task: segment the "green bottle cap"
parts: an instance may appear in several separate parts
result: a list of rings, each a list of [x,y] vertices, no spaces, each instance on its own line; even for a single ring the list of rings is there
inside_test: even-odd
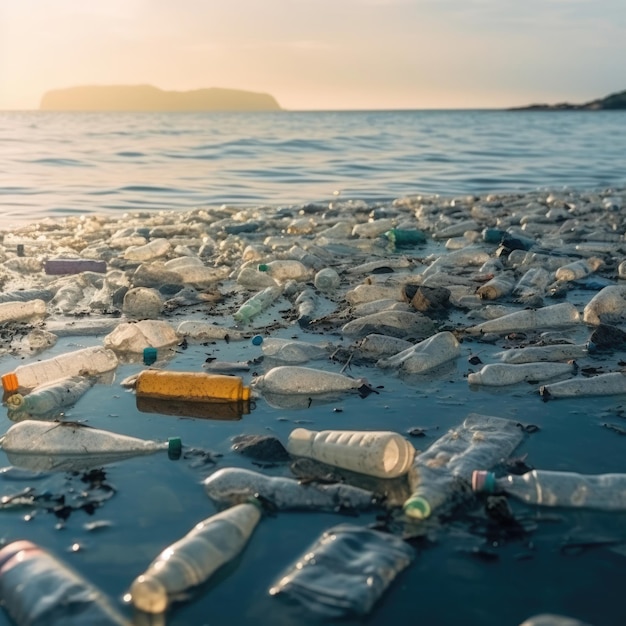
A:
[[[269,268],[267,264],[261,264],[258,266],[258,270],[262,272],[267,272]]]
[[[168,457],[172,460],[177,460],[181,457],[182,451],[182,443],[180,437],[170,437],[168,440]]]
[[[413,519],[421,520],[428,518],[431,514],[431,508],[427,500],[421,496],[413,496],[404,503],[403,508],[405,515]]]

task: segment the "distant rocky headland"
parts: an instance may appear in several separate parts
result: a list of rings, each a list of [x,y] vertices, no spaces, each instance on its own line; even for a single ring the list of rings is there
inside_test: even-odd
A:
[[[40,105],[40,110],[53,111],[132,111],[138,112],[161,111],[276,111],[282,109],[273,96],[267,94],[234,89],[210,88],[185,91],[166,91],[150,85],[123,85],[121,86],[79,86],[48,91],[43,95]]]
[[[508,110],[527,110],[550,111],[585,110],[593,111],[600,110],[622,110],[626,109],[626,90],[617,93],[611,94],[605,97],[580,104],[560,103],[552,105],[548,104],[534,104],[526,106],[512,108]]]

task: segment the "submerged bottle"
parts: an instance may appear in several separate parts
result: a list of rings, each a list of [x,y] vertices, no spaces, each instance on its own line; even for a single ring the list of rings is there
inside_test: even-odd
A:
[[[380,369],[393,368],[410,373],[425,373],[453,359],[457,358],[460,354],[460,344],[451,332],[445,331],[436,334],[423,341],[418,343],[403,351],[387,358],[379,359],[376,364]]]
[[[338,373],[324,371],[312,368],[297,366],[279,366],[271,369],[266,373],[252,380],[251,385],[264,393],[282,394],[286,395],[297,394],[321,394],[356,390],[364,384],[364,380],[351,378]]]
[[[134,607],[148,613],[163,613],[176,596],[208,580],[219,567],[235,558],[246,546],[261,516],[260,505],[253,501],[239,504],[203,520],[182,538],[165,549],[149,566],[146,571],[135,579],[130,588],[130,594]]]
[[[311,458],[332,465],[357,472],[381,478],[393,478],[406,474],[411,467],[415,454],[415,450],[408,440],[397,433],[386,431],[353,431],[337,430],[315,431],[297,427],[290,433],[286,448],[291,455]]]
[[[26,395],[16,394],[9,396],[6,401],[8,408],[9,417],[13,420],[15,415],[46,416],[76,403],[84,393],[93,386],[95,379],[91,377],[81,376],[74,376],[61,379],[37,387]]]
[[[579,377],[544,385],[540,389],[541,396],[546,400],[552,398],[564,398],[584,396],[600,396],[626,394],[626,373],[622,372],[612,372],[589,377],[587,378]]]
[[[245,301],[237,311],[233,315],[233,319],[242,323],[248,323],[254,317],[269,307],[282,293],[282,288],[278,286],[269,286],[264,289]]]
[[[524,348],[511,349],[495,354],[505,363],[516,364],[551,361],[558,361],[581,358],[587,356],[589,352],[589,346],[586,344],[555,344],[543,346],[531,346]]]
[[[210,499],[219,505],[231,506],[258,495],[278,510],[309,510],[332,511],[342,507],[347,507],[353,510],[369,510],[376,504],[373,492],[342,483],[326,484],[304,483],[292,478],[266,475],[242,468],[229,467],[218,470],[204,480],[204,489]]]
[[[468,374],[467,380],[470,385],[503,386],[515,384],[526,381],[540,381],[559,376],[564,376],[570,374],[575,374],[578,368],[575,362],[562,363],[558,362],[535,362],[521,364],[499,363],[485,365],[480,371]]]
[[[166,399],[174,399],[199,402],[208,401],[246,401],[250,399],[250,388],[244,385],[241,377],[219,374],[210,374],[202,372],[188,372],[157,370],[144,370],[137,377],[135,388],[137,397],[148,397]]]
[[[17,626],[130,626],[131,622],[120,613],[102,592],[49,552],[29,541],[20,540],[12,542],[0,549],[0,595],[3,607]]]
[[[472,487],[474,491],[491,493],[498,492],[505,492],[527,503],[544,506],[585,508],[610,511],[626,511],[626,474],[618,473],[587,475],[573,472],[542,470],[533,470],[522,475],[508,475],[497,478],[492,472],[477,470],[472,473]]]
[[[119,363],[114,351],[99,346],[82,349],[60,355],[56,357],[19,366],[12,372],[2,376],[2,383],[5,392],[29,391],[42,384],[70,376],[85,375],[91,375],[95,376],[115,369]]]
[[[424,452],[416,456],[410,476],[413,483],[413,494],[404,504],[404,512],[410,518],[419,520],[427,518],[455,494],[458,480],[466,481],[468,490],[473,470],[477,467],[490,467],[502,459],[508,457],[522,440],[524,436],[516,421],[498,417],[475,414],[470,414],[459,427],[452,429],[436,441]]]

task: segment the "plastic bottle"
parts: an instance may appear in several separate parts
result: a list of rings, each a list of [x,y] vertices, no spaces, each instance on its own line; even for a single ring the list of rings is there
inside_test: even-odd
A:
[[[371,333],[356,343],[355,348],[360,357],[370,359],[380,359],[398,354],[413,347],[413,343],[399,338],[375,333]]]
[[[387,334],[403,338],[408,337],[425,338],[431,336],[436,331],[436,327],[432,319],[421,313],[411,311],[387,309],[370,315],[364,315],[345,324],[341,329],[342,334],[348,337],[361,337],[372,333]]]
[[[597,325],[604,323],[620,322],[626,318],[626,285],[616,285],[605,287],[590,299],[583,311],[583,319],[586,324]]]
[[[0,550],[0,595],[3,607],[17,626],[130,626],[131,622],[122,615],[105,596],[102,592],[49,552],[29,541],[19,540],[8,544]]]
[[[344,483],[322,484],[300,482],[294,478],[270,476],[242,468],[229,467],[218,470],[204,480],[204,488],[209,498],[217,504],[230,506],[257,495],[271,503],[277,510],[308,510],[333,511],[343,506],[355,510],[368,510],[376,504],[374,496],[371,492]]]
[[[210,374],[202,372],[189,372],[158,370],[144,370],[137,377],[135,388],[137,397],[148,397],[166,399],[176,399],[188,401],[246,401],[250,399],[250,387],[244,386],[241,377],[218,374]]]
[[[278,284],[276,280],[266,272],[259,271],[257,267],[247,266],[241,268],[236,279],[237,284],[248,289],[262,289],[271,286],[275,286]]]
[[[121,354],[141,354],[146,348],[151,347],[159,349],[173,346],[179,342],[179,337],[174,329],[166,320],[151,320],[145,319],[138,322],[122,322],[110,333],[103,338],[103,346]]]
[[[626,373],[622,372],[613,372],[611,373],[601,374],[586,378],[580,377],[544,385],[540,389],[540,394],[544,399],[557,398],[566,398],[586,396],[600,396],[626,394]]]
[[[297,321],[301,328],[307,328],[313,319],[317,307],[318,299],[315,293],[312,289],[305,289],[297,296],[294,302],[297,312]]]
[[[498,357],[505,363],[516,364],[577,359],[587,356],[589,352],[589,348],[587,344],[552,344],[554,345],[536,346],[531,346],[524,348],[510,349],[493,355]]]
[[[315,344],[303,341],[270,337],[264,340],[261,346],[263,353],[268,357],[288,363],[303,363],[313,359],[328,358],[331,346],[327,343],[319,344]]]
[[[415,449],[405,438],[396,433],[388,431],[354,431],[336,430],[314,431],[298,427],[290,433],[286,448],[291,455],[311,458],[332,465],[357,472],[381,478],[394,478],[406,474],[411,467],[415,454]]]
[[[466,481],[468,490],[473,470],[477,467],[491,467],[503,458],[507,458],[525,437],[515,421],[498,417],[475,414],[470,414],[459,427],[452,429],[436,441],[424,452],[416,456],[409,476],[413,485],[413,494],[404,504],[404,512],[410,519],[419,520],[427,518],[455,494],[457,480]]]
[[[477,294],[484,300],[494,300],[505,296],[512,292],[515,285],[515,278],[513,272],[502,272],[491,279],[477,289]]]
[[[32,289],[16,290],[0,293],[0,302],[2,303],[25,302],[38,299],[48,303],[53,297],[55,293],[47,289],[33,288]]]
[[[270,306],[282,293],[282,288],[278,286],[269,286],[264,289],[245,301],[237,311],[233,315],[233,319],[238,322],[247,323],[253,318]]]
[[[11,322],[17,322],[29,320],[35,317],[43,317],[46,313],[46,303],[40,299],[35,299],[23,302],[10,302],[0,303],[0,324],[5,324]]]
[[[519,300],[524,301],[536,297],[543,297],[546,288],[550,282],[551,278],[550,274],[544,267],[531,267],[523,275],[516,284],[512,292]]]
[[[44,360],[30,363],[19,366],[12,372],[2,376],[2,383],[5,392],[29,391],[42,384],[70,376],[83,375],[91,375],[95,376],[115,369],[119,363],[114,351],[99,346],[82,349]]]
[[[260,504],[249,502],[239,504],[199,522],[189,533],[165,549],[149,566],[146,571],[135,579],[129,589],[133,605],[138,609],[150,613],[163,613],[175,597],[208,580],[219,567],[235,558],[246,546],[261,516]]]
[[[312,368],[297,366],[279,366],[271,369],[266,373],[253,379],[251,383],[252,387],[264,393],[283,394],[288,395],[293,394],[304,395],[319,394],[348,391],[357,389],[364,384],[364,380],[351,378],[338,373],[324,371]]]
[[[522,475],[508,475],[498,478],[491,472],[480,470],[474,471],[472,477],[472,487],[474,491],[491,493],[504,492],[530,504],[554,507],[571,507],[613,511],[626,511],[626,474],[618,473],[587,475],[573,472],[542,470],[535,469]]]
[[[506,363],[486,364],[480,371],[468,374],[468,381],[469,385],[502,386],[510,385],[526,381],[539,381],[559,376],[563,376],[576,373],[577,367],[574,362],[565,363],[555,362],[533,362],[535,363],[512,364]]]
[[[586,622],[583,622],[576,619],[549,613],[545,613],[530,617],[518,626],[592,626]]]
[[[150,242],[140,246],[131,246],[126,249],[123,256],[126,260],[140,262],[150,261],[157,258],[165,256],[171,251],[171,243],[166,238],[157,238],[150,241]]]
[[[216,339],[234,341],[239,341],[244,339],[244,335],[238,330],[216,325],[208,322],[187,320],[182,322],[177,326],[176,331],[177,335],[193,341],[200,342],[210,341]]]
[[[314,280],[315,287],[322,292],[329,293],[336,290],[339,286],[341,280],[339,274],[332,268],[324,268],[316,273]]]
[[[381,368],[394,368],[409,373],[424,373],[458,357],[460,353],[460,344],[452,332],[444,331],[428,338],[393,356],[378,360],[376,365]]]
[[[76,403],[85,392],[92,387],[95,381],[93,377],[79,376],[60,379],[37,387],[25,396],[21,394],[14,394],[8,397],[6,402],[10,419],[15,419],[15,415],[46,416]]]
[[[487,321],[467,329],[468,334],[495,333],[502,333],[516,331],[568,326],[580,323],[580,314],[574,305],[567,302],[557,304],[537,309],[526,309]]]
[[[393,250],[404,247],[412,247],[421,244],[426,243],[426,237],[425,233],[417,229],[400,229],[394,228],[384,233],[384,237],[386,237],[390,244]]]
[[[105,261],[91,259],[71,258],[65,259],[61,258],[47,260],[43,262],[45,273],[49,275],[76,274],[88,271],[102,273],[106,273],[107,269],[107,265]]]
[[[556,270],[555,275],[556,279],[560,281],[571,281],[578,280],[587,276],[599,269],[604,263],[601,259],[594,257],[586,259],[581,259],[564,265]]]
[[[268,273],[272,278],[280,283],[290,280],[302,281],[308,278],[311,272],[304,264],[297,260],[290,259],[284,260],[275,260],[258,266],[259,271]]]

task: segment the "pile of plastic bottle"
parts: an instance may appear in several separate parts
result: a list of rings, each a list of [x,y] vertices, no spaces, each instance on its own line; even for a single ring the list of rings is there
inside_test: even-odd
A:
[[[31,225],[3,234],[1,250],[0,363],[8,423],[0,444],[10,464],[35,472],[74,471],[120,462],[133,456],[167,453],[171,459],[181,457],[181,438],[158,441],[130,436],[120,420],[103,429],[65,419],[75,405],[85,406],[96,388],[135,394],[138,411],[191,418],[236,419],[253,414],[260,403],[278,411],[306,409],[346,397],[380,394],[375,381],[385,375],[424,394],[451,377],[471,395],[532,388],[533,402],[626,394],[626,379],[615,351],[626,345],[626,282],[626,193],[608,191],[595,193],[555,193],[457,198],[409,197],[374,206],[356,202],[276,209],[206,208],[186,212],[126,215],[122,222],[94,215]],[[327,618],[366,615],[417,554],[406,539],[407,530],[441,516],[459,503],[478,502],[488,494],[507,494],[529,506],[626,511],[626,473],[583,473],[541,467],[516,476],[500,467],[528,438],[522,423],[497,404],[487,413],[472,411],[419,452],[391,420],[382,420],[376,429],[294,427],[283,442],[288,460],[308,459],[370,479],[370,483],[301,481],[285,466],[283,473],[219,466],[203,478],[203,490],[219,511],[205,520],[190,520],[190,532],[164,549],[128,580],[128,599],[139,613],[164,614],[243,551],[267,511],[386,510],[401,531],[394,533],[349,523],[329,529],[277,581],[267,581],[269,595],[286,597]],[[123,610],[46,549],[30,542],[27,532],[0,551],[0,592],[7,612],[17,624],[130,624]],[[216,346],[239,359],[212,359],[181,369],[180,354],[190,346]],[[555,615],[537,615],[523,626],[574,626],[583,622]],[[67,338],[90,337],[91,345],[65,350]],[[385,485],[404,480],[406,490],[398,500]],[[337,581],[354,592],[339,599],[332,591]],[[337,563],[360,561],[363,571],[344,571]]]

